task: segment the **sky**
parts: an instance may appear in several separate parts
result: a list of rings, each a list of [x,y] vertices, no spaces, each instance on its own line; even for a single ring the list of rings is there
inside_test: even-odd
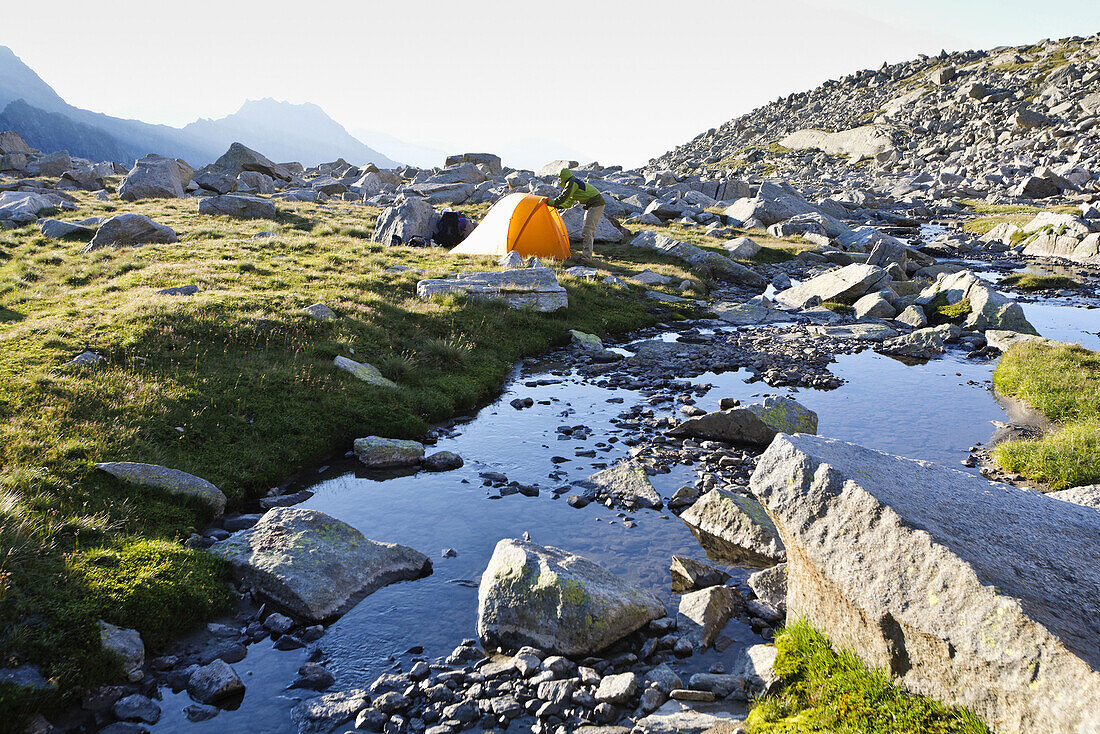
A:
[[[180,126],[200,117],[219,117],[234,112],[247,98],[316,103],[350,131],[374,131],[411,143],[452,152],[509,150],[506,165],[533,167],[549,161],[554,153],[635,167],[706,130],[776,98],[852,72],[941,51],[1013,45],[1100,31],[1100,0],[688,0],[390,1],[189,0],[185,2],[51,0],[48,13],[55,21],[43,24],[43,3],[5,3],[0,39],[72,105],[122,117]]]

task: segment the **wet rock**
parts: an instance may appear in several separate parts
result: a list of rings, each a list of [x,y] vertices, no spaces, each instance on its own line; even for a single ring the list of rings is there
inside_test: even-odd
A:
[[[337,616],[363,597],[388,584],[421,577],[431,572],[431,561],[427,556],[405,546],[369,540],[351,526],[317,511],[280,506],[268,511],[256,525],[212,546],[210,551],[228,560],[237,578],[252,587],[256,592],[302,618],[318,622]]]
[[[775,435],[775,430],[766,425],[759,415],[746,408],[733,408],[685,420],[677,426],[665,432],[669,437],[692,438],[740,444],[759,445],[767,445]]]
[[[198,205],[199,214],[211,216],[225,216],[237,219],[276,219],[276,208],[274,202],[262,198],[237,194],[226,194],[201,199]]]
[[[216,706],[201,704],[189,704],[182,709],[187,720],[195,723],[209,720],[215,717],[221,711]]]
[[[681,597],[677,618],[677,629],[699,648],[706,648],[712,646],[729,619],[743,610],[745,605],[744,600],[736,589],[726,586],[713,586],[697,591],[686,593]]]
[[[133,694],[118,700],[111,709],[114,715],[122,721],[139,721],[151,724],[156,723],[161,715],[161,707],[145,695]]]
[[[605,676],[601,681],[594,694],[597,701],[614,705],[626,705],[637,692],[638,684],[638,675],[632,672]]]
[[[263,622],[263,628],[276,635],[284,634],[290,631],[294,626],[294,621],[289,616],[276,612],[269,615]]]
[[[586,481],[587,485],[593,487],[599,492],[608,495],[628,509],[640,507],[659,509],[663,506],[662,500],[653,487],[642,464],[634,460],[624,459],[613,466],[590,476]]]
[[[387,469],[416,466],[423,462],[425,450],[423,444],[413,441],[370,436],[354,440],[354,450],[361,463],[368,468],[375,469]]]
[[[481,637],[496,644],[515,645],[529,644],[564,655],[588,655],[600,650],[666,613],[662,604],[650,594],[630,586],[600,566],[582,557],[559,549],[514,539],[504,539],[499,542],[482,577],[479,593],[478,632]]]
[[[679,593],[694,591],[708,587],[724,584],[731,576],[726,572],[690,558],[674,555],[670,569],[672,576],[672,592]]]
[[[745,409],[757,415],[765,425],[777,432],[790,433],[807,433],[816,434],[818,425],[818,414],[792,398],[779,396],[768,396],[762,404],[756,404],[748,405]]]
[[[810,279],[776,294],[775,301],[792,308],[804,308],[815,299],[845,303],[852,303],[862,296],[874,290],[884,283],[889,281],[890,277],[882,268],[861,263],[854,263]]]
[[[191,696],[201,703],[209,704],[216,703],[244,692],[245,685],[230,664],[218,659],[193,671],[187,680],[187,689]]]
[[[717,489],[708,492],[679,517],[692,531],[709,555],[736,563],[755,563],[761,565],[771,565],[786,560],[786,554],[774,524],[759,502],[752,498]]]
[[[157,224],[148,217],[137,214],[122,214],[111,217],[100,226],[91,240],[80,252],[85,253],[105,247],[120,247],[130,245],[175,243],[179,240],[174,230],[167,226]]]
[[[454,470],[462,467],[464,464],[462,457],[452,452],[446,451],[439,451],[427,456],[423,462],[423,468],[428,471],[435,472],[442,472]]]
[[[141,636],[136,630],[117,627],[100,619],[99,623],[100,639],[103,649],[115,655],[122,664],[124,673],[131,676],[136,674],[139,678],[145,662],[145,649]]]
[[[911,333],[886,340],[877,350],[884,353],[908,357],[915,359],[930,359],[945,352],[945,343],[957,341],[962,329],[954,324],[943,324],[938,326],[919,329]]]
[[[297,729],[299,734],[328,734],[336,727],[354,718],[361,711],[367,708],[371,701],[367,692],[361,689],[355,689],[327,694],[300,703],[291,710],[291,718]]]
[[[155,465],[130,462],[106,462],[95,464],[98,469],[130,483],[158,488],[173,494],[197,498],[211,506],[218,515],[223,514],[227,498],[216,486],[205,480],[178,470]]]
[[[379,387],[392,388],[396,389],[398,385],[394,382],[384,377],[380,371],[372,365],[358,362],[342,356],[336,356],[333,362],[335,366],[346,371],[367,384]]]
[[[1085,729],[1100,706],[1100,633],[1091,622],[1100,612],[1100,578],[1090,572],[1100,564],[1100,513],[1027,490],[988,482],[980,477],[827,439],[802,435],[778,437],[760,459],[752,480],[753,490],[767,507],[789,550],[788,615],[805,616],[835,644],[852,650],[867,663],[895,675],[908,690],[971,709],[998,731],[1061,732]]]

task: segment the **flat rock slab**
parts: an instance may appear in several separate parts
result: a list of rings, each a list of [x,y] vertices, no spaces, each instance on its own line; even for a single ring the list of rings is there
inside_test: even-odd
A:
[[[653,620],[666,616],[664,605],[652,595],[630,585],[592,561],[563,550],[516,539],[503,539],[498,543],[480,582],[477,632],[486,641],[507,646],[531,645],[543,650],[570,656],[586,656],[601,650]]]
[[[543,312],[554,311],[568,307],[568,293],[559,283],[552,268],[527,268],[495,272],[458,273],[447,279],[428,279],[419,281],[417,285],[417,295],[424,299],[439,295],[453,294],[466,296],[475,300],[494,300],[501,301],[514,308],[532,307]]]
[[[852,650],[870,665],[888,671],[911,691],[972,710],[995,730],[1010,733],[1100,732],[1100,573],[1100,512],[1028,490],[989,482],[977,476],[820,437],[779,435],[760,459],[750,484],[767,509],[788,550],[788,614],[805,617],[840,647]]]
[[[374,436],[363,437],[354,441],[354,450],[361,463],[365,466],[372,469],[390,469],[417,466],[424,460],[425,452],[425,447],[417,441],[385,438]]]
[[[641,507],[655,509],[660,509],[663,505],[663,501],[652,485],[641,463],[627,459],[588,477],[585,483],[609,495],[628,509]]]
[[[692,531],[708,555],[730,563],[768,566],[786,560],[786,553],[775,526],[759,502],[753,498],[717,489],[708,492],[681,514],[680,518]]]
[[[728,705],[695,703],[691,704],[669,701],[654,712],[638,720],[633,730],[637,734],[703,734],[718,726],[728,725],[731,733],[746,713],[743,707],[734,708]]]
[[[369,540],[353,527],[318,511],[287,507],[270,509],[256,525],[212,546],[210,551],[228,560],[238,579],[252,586],[263,596],[297,616],[315,622],[328,620],[340,615],[362,598],[382,587],[398,581],[416,579],[431,573],[432,565],[429,557],[406,546]]]
[[[233,194],[225,194],[201,199],[198,205],[198,210],[200,214],[215,216],[220,215],[241,219],[276,219],[276,208],[274,202],[262,198]]]
[[[882,268],[862,263],[853,263],[810,279],[776,294],[775,300],[786,307],[803,308],[814,298],[819,298],[822,302],[833,301],[844,303],[851,303],[872,290],[878,290],[878,286],[889,281],[891,277]]]
[[[366,690],[359,689],[330,693],[300,703],[291,711],[291,717],[298,730],[298,734],[320,734],[329,732],[339,725],[350,721],[361,711],[370,705],[370,697]]]
[[[130,483],[158,488],[171,493],[198,498],[210,505],[220,516],[224,511],[227,498],[217,487],[208,481],[182,471],[157,465],[129,462],[107,462],[95,464],[98,469]]]
[[[775,323],[793,320],[793,316],[789,313],[750,303],[718,303],[711,309],[720,320],[736,325],[753,325]]]
[[[827,337],[879,342],[898,336],[899,332],[892,328],[879,324],[851,324],[849,325],[823,326],[808,326],[807,330],[812,334]]]
[[[396,383],[384,377],[378,369],[372,365],[364,363],[359,363],[344,356],[338,356],[333,359],[335,366],[348,372],[360,380],[368,384],[380,387],[393,388],[399,387]]]

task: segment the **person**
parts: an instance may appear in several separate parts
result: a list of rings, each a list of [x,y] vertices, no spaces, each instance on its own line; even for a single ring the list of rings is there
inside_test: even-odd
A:
[[[576,203],[581,204],[585,211],[582,232],[583,259],[591,258],[593,254],[594,239],[597,226],[603,215],[606,203],[600,192],[592,185],[576,178],[568,168],[563,168],[558,175],[563,187],[562,193],[552,200],[548,202],[549,206],[559,209],[565,209]]]

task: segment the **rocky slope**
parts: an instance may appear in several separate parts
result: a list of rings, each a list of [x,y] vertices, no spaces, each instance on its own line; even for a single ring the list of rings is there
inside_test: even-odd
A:
[[[812,90],[782,98],[711,130],[649,162],[648,171],[671,170],[677,173],[777,176],[824,190],[856,189],[902,199],[936,199],[959,196],[1005,200],[1097,192],[1100,188],[1095,172],[1100,143],[1100,34],[1021,46],[927,56],[829,81]]]

